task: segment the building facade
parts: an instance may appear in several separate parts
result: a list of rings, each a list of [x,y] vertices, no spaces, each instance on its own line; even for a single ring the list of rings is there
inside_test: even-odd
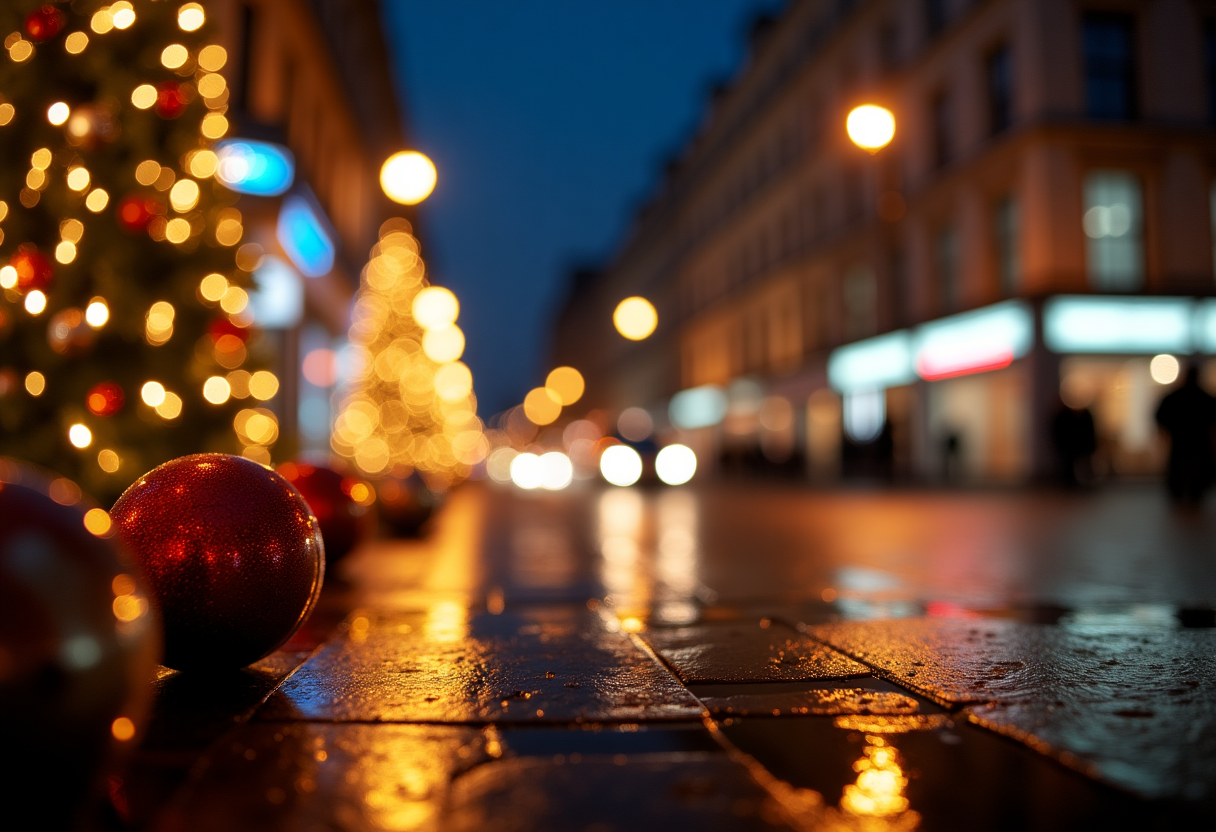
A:
[[[1188,355],[1213,353],[1214,221],[1216,166],[1216,3],[1182,0],[792,0],[778,18],[756,23],[746,64],[708,103],[701,128],[671,166],[616,257],[600,274],[580,276],[557,323],[556,359],[583,369],[591,404],[611,411],[646,405],[705,458],[778,464],[795,457],[816,478],[850,471],[1015,481],[1050,472],[1053,464],[1052,420],[1065,403],[1090,409],[1097,423],[1100,468],[1126,475],[1154,472],[1161,462],[1152,411]],[[865,102],[892,110],[897,126],[893,143],[873,156],[851,144],[844,129],[847,112]],[[634,344],[612,336],[610,311],[621,298],[638,293],[653,300],[661,323],[652,339]]]
[[[223,71],[228,83],[227,116],[230,126],[219,155],[246,154],[251,172],[267,153],[266,177],[226,182],[243,194],[238,204],[258,292],[252,298],[253,317],[261,330],[262,348],[281,384],[267,406],[277,417],[279,438],[274,454],[276,460],[287,460],[300,451],[329,452],[331,391],[338,378],[335,356],[346,338],[351,306],[361,272],[382,223],[391,216],[415,220],[412,209],[389,202],[378,185],[379,168],[387,157],[405,147],[404,123],[376,0],[212,0],[207,9],[228,59]]]

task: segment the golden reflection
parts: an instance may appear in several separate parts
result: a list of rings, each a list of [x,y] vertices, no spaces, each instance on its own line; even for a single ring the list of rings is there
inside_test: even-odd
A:
[[[437,601],[428,610],[424,627],[426,636],[437,643],[455,643],[463,641],[468,635],[468,615],[466,607],[453,601]]]
[[[693,597],[699,584],[699,555],[697,502],[691,494],[681,491],[668,491],[659,496],[657,508],[658,543],[656,563],[656,578],[665,591],[663,596],[677,600],[687,600]]]
[[[643,561],[642,554],[645,543],[645,507],[642,495],[632,490],[612,490],[601,494],[598,509],[599,518],[598,538],[602,557],[601,580],[607,593],[618,606],[638,607],[648,605],[653,591],[652,578]]]
[[[846,786],[840,804],[842,809],[852,814],[867,817],[889,818],[908,812],[909,803],[905,793],[909,781],[902,770],[898,751],[881,736],[866,735],[862,756],[853,765],[853,769],[858,775],[855,783]]]

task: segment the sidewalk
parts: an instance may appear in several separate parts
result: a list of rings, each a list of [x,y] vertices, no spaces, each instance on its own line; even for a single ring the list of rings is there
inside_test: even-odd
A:
[[[410,829],[1072,829],[1104,823],[1167,829],[1216,812],[1216,619],[1201,603],[1216,600],[1214,515],[1177,518],[1150,492],[1117,492],[1093,497],[825,494],[681,491],[530,495],[472,486],[454,495],[428,541],[374,543],[345,563],[305,634],[254,668],[221,678],[165,673],[150,733],[119,791],[132,826],[167,830]]]

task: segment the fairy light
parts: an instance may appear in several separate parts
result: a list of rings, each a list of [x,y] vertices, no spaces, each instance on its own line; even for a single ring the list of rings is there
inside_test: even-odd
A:
[[[61,126],[66,122],[71,112],[69,105],[64,102],[60,101],[52,104],[47,111],[47,119],[49,123],[55,126]]]

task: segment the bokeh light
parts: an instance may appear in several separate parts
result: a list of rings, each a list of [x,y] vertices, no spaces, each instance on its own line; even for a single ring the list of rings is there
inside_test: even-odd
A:
[[[672,444],[661,449],[655,459],[656,474],[661,481],[669,485],[681,485],[691,480],[695,473],[697,465],[695,452],[687,446],[682,444]]]
[[[82,449],[88,447],[92,442],[92,433],[88,427],[81,423],[77,423],[70,426],[68,434],[70,442],[74,447]]]
[[[459,314],[459,303],[454,294],[446,288],[438,286],[430,286],[420,290],[415,297],[411,307],[412,314],[418,324],[427,330],[440,329],[454,324]]]
[[[642,475],[643,467],[641,456],[632,448],[626,445],[614,445],[605,449],[600,458],[600,471],[605,480],[611,484],[623,487],[627,487],[636,483]]]
[[[511,460],[510,467],[510,476],[515,485],[526,490],[532,490],[540,487],[545,480],[544,467],[540,457],[532,453],[520,453]]]
[[[624,299],[619,303],[614,312],[613,319],[614,326],[621,335],[630,340],[642,340],[650,336],[655,330],[658,320],[657,312],[652,304],[644,298],[635,296]]]
[[[544,386],[555,395],[562,406],[567,407],[577,402],[583,395],[585,388],[585,382],[579,371],[572,367],[565,366],[556,368],[549,373]]]
[[[895,131],[895,120],[893,114],[885,108],[875,105],[863,105],[853,109],[848,115],[846,121],[846,130],[851,140],[858,146],[872,153],[877,152],[892,141]]]
[[[621,437],[632,442],[641,442],[650,437],[653,432],[654,426],[653,420],[648,411],[639,407],[630,407],[622,411],[617,421],[617,430]]]
[[[539,458],[542,469],[542,478],[541,487],[550,490],[560,490],[569,486],[573,478],[573,467],[570,459],[566,454],[556,451],[543,454]]]
[[[531,390],[525,397],[523,405],[524,413],[530,421],[537,425],[542,426],[550,424],[560,416],[561,410],[561,404],[554,393],[544,386]]]
[[[1181,369],[1178,359],[1169,354],[1161,354],[1154,357],[1150,363],[1150,375],[1155,382],[1162,385],[1171,384],[1177,380]]]
[[[386,195],[391,199],[401,204],[412,205],[422,202],[432,193],[437,182],[437,171],[432,161],[423,154],[415,151],[402,151],[391,156],[382,167],[380,175],[380,183]]]

